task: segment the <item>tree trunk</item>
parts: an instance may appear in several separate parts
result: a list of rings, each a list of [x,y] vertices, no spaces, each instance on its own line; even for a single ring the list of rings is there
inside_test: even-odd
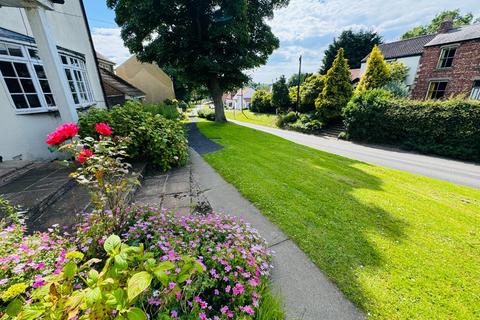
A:
[[[208,88],[212,97],[214,103],[215,109],[215,122],[225,122],[227,121],[225,116],[223,102],[222,98],[223,94],[223,90],[220,87],[219,81],[216,77],[209,82]]]

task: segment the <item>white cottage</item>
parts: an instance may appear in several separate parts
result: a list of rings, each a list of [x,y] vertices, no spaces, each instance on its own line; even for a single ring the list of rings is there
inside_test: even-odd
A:
[[[105,108],[105,97],[100,78],[92,42],[83,4],[81,0],[0,0],[0,156],[4,160],[16,159],[27,160],[49,159],[55,156],[47,150],[45,143],[46,135],[61,123],[78,121],[78,112],[94,105]]]

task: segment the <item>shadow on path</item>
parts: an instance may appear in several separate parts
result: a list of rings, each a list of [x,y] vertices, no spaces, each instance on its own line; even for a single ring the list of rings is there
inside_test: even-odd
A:
[[[202,155],[208,153],[214,152],[223,149],[223,146],[218,144],[204,136],[199,130],[195,122],[186,123],[186,127],[188,132],[188,136],[189,146],[193,148],[196,152]]]

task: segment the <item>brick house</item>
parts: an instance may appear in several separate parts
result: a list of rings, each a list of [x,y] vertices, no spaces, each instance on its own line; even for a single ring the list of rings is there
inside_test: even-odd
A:
[[[480,99],[480,24],[476,24],[453,28],[451,21],[444,21],[441,26],[436,36],[424,46],[422,57],[421,57],[416,79],[412,92],[412,99],[440,99],[458,95],[462,95],[475,99]]]

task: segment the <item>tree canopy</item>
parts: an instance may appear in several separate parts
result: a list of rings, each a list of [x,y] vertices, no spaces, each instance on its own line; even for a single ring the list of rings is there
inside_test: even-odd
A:
[[[341,33],[339,37],[334,39],[333,43],[329,45],[329,46],[325,52],[321,67],[319,73],[324,75],[332,66],[339,49],[343,48],[345,57],[348,61],[351,69],[360,68],[362,59],[369,54],[373,47],[382,43],[382,37],[374,31],[363,31],[355,32],[351,30],[346,30]]]
[[[472,13],[461,14],[459,8],[454,10],[446,10],[441,12],[436,15],[428,25],[417,26],[406,32],[401,36],[401,39],[407,39],[418,36],[436,33],[440,26],[443,21],[447,18],[451,18],[453,21],[453,26],[458,27],[464,25],[470,24],[474,21],[474,17]],[[475,22],[480,22],[480,17],[475,20]]]
[[[108,7],[115,10],[117,24],[121,27],[121,35],[127,47],[142,62],[156,63],[162,68],[173,69],[181,77],[195,85],[207,87],[214,101],[217,121],[226,121],[223,108],[222,94],[246,83],[249,79],[245,71],[265,64],[269,56],[279,45],[279,40],[275,37],[265,20],[273,18],[274,10],[288,5],[289,0],[266,0],[262,1],[250,0],[220,1],[216,0],[107,0]]]
[[[272,88],[272,103],[273,107],[278,108],[282,111],[287,111],[290,107],[291,105],[289,93],[289,90],[287,86],[285,76],[282,75],[273,85]]]
[[[287,82],[287,85],[289,88],[298,86],[299,75],[300,74],[296,73],[291,76],[290,77]],[[308,76],[313,75],[310,73],[301,73],[301,77],[300,78],[302,84]]]
[[[356,90],[358,92],[373,89],[380,88],[387,84],[390,79],[390,70],[378,46],[375,46],[372,50],[368,59],[366,69],[364,73],[361,78]]]

